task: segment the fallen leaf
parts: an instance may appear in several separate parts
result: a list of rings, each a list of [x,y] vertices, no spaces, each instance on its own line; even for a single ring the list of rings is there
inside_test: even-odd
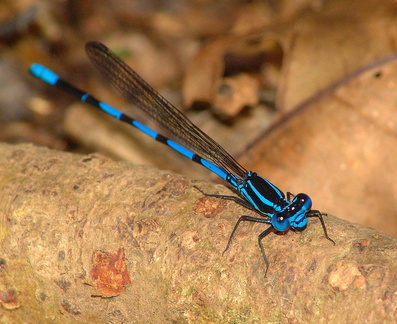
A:
[[[370,63],[394,51],[397,32],[395,25],[397,4],[393,1],[384,1],[380,2],[375,0],[366,1],[364,6],[362,1],[326,1],[320,11],[305,12],[296,18],[290,38],[282,43],[286,45],[284,64],[283,63],[276,107],[285,112],[291,110],[326,87],[361,67]]]
[[[395,151],[397,144],[397,54],[393,54],[354,73],[318,96],[308,101],[266,134],[261,136],[259,141],[241,158],[240,162],[249,169],[254,170],[274,183],[283,190],[288,190],[294,193],[305,192],[313,198],[315,208],[349,220],[370,226],[390,234],[397,235],[397,180],[396,176],[397,158]],[[353,214],[360,218],[352,219]]]

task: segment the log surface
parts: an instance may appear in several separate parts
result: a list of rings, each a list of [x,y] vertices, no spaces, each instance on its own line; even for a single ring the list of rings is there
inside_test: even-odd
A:
[[[63,323],[261,323],[269,322],[278,323],[383,323],[397,321],[397,239],[368,228],[329,216],[325,220],[329,234],[336,242],[335,246],[325,238],[319,221],[311,218],[305,231],[268,235],[263,241],[270,263],[267,278],[257,243],[257,235],[266,228],[263,224],[242,223],[230,249],[222,255],[232,229],[239,216],[252,213],[230,201],[203,196],[193,185],[211,193],[232,194],[226,187],[198,181],[152,168],[113,161],[97,154],[84,156],[56,151],[30,145],[1,145],[0,166],[1,173],[0,232],[1,251],[0,260],[0,300],[2,307],[0,318],[2,322]]]

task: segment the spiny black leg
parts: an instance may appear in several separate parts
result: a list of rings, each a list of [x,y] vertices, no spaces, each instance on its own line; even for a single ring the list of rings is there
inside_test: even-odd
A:
[[[241,198],[234,196],[229,195],[213,194],[206,193],[196,186],[192,186],[206,196],[215,197],[222,199],[231,200],[241,205],[246,208],[251,210],[256,211],[256,209],[254,209],[252,205],[245,200]]]
[[[230,246],[236,231],[241,221],[247,221],[254,222],[270,224],[268,223],[272,222],[268,219],[259,218],[245,215],[240,217],[236,223],[230,236],[229,237],[227,245],[225,249],[222,253],[222,256],[228,250]],[[232,200],[246,208],[256,211],[248,202],[238,197],[234,196],[223,195],[217,194],[209,194],[204,192],[196,186],[193,186],[204,195],[224,199]],[[266,276],[269,266],[269,262],[266,255],[262,242],[261,242],[264,237],[273,230],[273,226],[270,227],[261,233],[258,237],[258,243],[260,247],[263,258],[266,266],[265,275]],[[293,196],[290,192],[288,197]]]
[[[269,262],[266,255],[264,247],[262,243],[262,239],[273,230],[273,226],[270,226],[270,227],[261,233],[258,237],[258,241],[261,251],[264,261],[266,265],[265,276],[266,277],[269,266]]]
[[[232,240],[239,225],[241,221],[246,221],[262,223],[267,223],[271,222],[267,219],[253,217],[244,215],[245,216],[241,216],[236,223],[232,232],[230,236],[226,247],[222,254],[223,255],[229,248],[231,244]]]
[[[323,215],[326,216],[327,216],[327,213],[323,213],[318,210],[311,210],[307,215],[307,217],[318,217],[320,220],[325,236],[325,237],[335,245],[336,244],[334,240],[329,237],[327,231],[325,223],[323,219]]]

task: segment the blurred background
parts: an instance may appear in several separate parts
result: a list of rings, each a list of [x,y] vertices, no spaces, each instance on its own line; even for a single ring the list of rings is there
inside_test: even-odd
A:
[[[397,4],[393,1],[353,1],[289,0],[237,1],[184,0],[174,1],[99,0],[91,1],[1,0],[0,5],[0,140],[9,143],[29,142],[59,150],[82,153],[99,152],[115,159],[151,165],[183,174],[195,179],[219,180],[211,173],[131,128],[110,118],[30,76],[28,72],[30,64],[36,62],[46,65],[68,81],[151,126],[150,122],[119,95],[91,65],[84,51],[85,42],[95,40],[102,42],[121,57],[150,84],[241,162],[246,169],[255,171],[275,184],[285,192],[305,192],[312,197],[315,209],[395,235],[397,231],[397,74],[396,48],[397,40]]]

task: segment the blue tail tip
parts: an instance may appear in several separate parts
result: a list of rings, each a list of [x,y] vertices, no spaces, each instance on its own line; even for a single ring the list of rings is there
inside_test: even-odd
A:
[[[59,79],[58,74],[57,76],[54,72],[42,65],[37,63],[33,63],[30,67],[29,70],[32,75],[51,85],[55,85],[55,84]]]
[[[34,75],[35,76],[40,75],[42,70],[43,70],[44,66],[40,64],[36,63],[35,63],[31,64],[31,65],[29,69],[30,73]]]

